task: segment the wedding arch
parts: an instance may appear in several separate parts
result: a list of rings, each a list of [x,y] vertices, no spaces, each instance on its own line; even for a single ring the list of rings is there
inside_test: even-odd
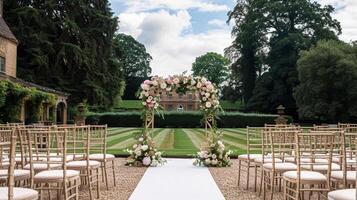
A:
[[[224,145],[220,138],[220,134],[217,130],[216,122],[217,114],[221,109],[218,93],[216,86],[204,77],[187,75],[181,74],[183,75],[176,75],[165,78],[157,76],[153,76],[150,80],[145,80],[141,85],[139,92],[139,98],[142,99],[143,111],[142,109],[144,124],[143,133],[137,138],[137,142],[133,145],[132,150],[128,150],[130,156],[127,161],[127,165],[134,166],[156,166],[165,162],[165,160],[161,157],[161,153],[157,150],[154,142],[150,134],[154,128],[155,112],[162,113],[163,108],[160,104],[160,98],[163,92],[171,92],[175,91],[180,94],[184,94],[187,92],[197,93],[199,100],[199,108],[203,115],[207,140],[203,146],[202,144],[202,150],[197,153],[195,165],[212,166],[222,167],[231,165],[229,156],[231,152],[226,150]]]

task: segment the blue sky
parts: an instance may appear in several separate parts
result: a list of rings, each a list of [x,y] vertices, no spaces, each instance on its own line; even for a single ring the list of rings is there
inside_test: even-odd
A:
[[[231,27],[226,24],[227,16],[227,11],[232,10],[237,0],[110,0],[113,12],[119,17],[119,32],[131,35],[146,46],[147,50],[153,58],[151,65],[153,70],[152,75],[162,75],[179,74],[185,71],[190,72],[191,65],[197,57],[207,52],[215,52],[223,54],[224,49],[229,46],[232,40],[230,33]],[[340,38],[346,41],[357,40],[357,0],[315,0],[324,5],[330,4],[338,8],[333,16],[340,21],[343,29],[343,33]]]

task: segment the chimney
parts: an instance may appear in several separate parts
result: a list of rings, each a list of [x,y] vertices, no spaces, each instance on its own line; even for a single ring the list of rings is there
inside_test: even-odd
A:
[[[3,15],[3,0],[0,0],[0,17],[4,16]]]

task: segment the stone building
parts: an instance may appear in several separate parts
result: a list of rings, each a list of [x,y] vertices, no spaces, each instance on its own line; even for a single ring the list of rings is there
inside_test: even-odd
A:
[[[192,111],[199,110],[199,101],[198,94],[196,93],[187,92],[186,94],[179,94],[174,91],[175,92],[164,92],[161,96],[161,104],[164,108],[165,110],[170,111]]]
[[[0,80],[7,80],[14,83],[17,83],[25,87],[34,88],[44,92],[53,94],[57,96],[57,98],[55,106],[52,106],[45,102],[42,103],[42,112],[40,117],[40,121],[45,122],[49,121],[51,115],[54,116],[54,122],[57,123],[62,124],[67,122],[67,100],[69,95],[66,93],[25,81],[21,79],[16,76],[17,66],[17,46],[19,43],[14,34],[13,34],[3,18],[3,0],[0,0]],[[22,104],[21,113],[19,113],[19,118],[22,122],[26,122],[26,120],[29,115],[28,103],[24,100]]]

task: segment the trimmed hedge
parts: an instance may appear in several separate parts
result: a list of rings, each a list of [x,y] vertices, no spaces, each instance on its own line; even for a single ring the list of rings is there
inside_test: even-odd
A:
[[[264,124],[272,124],[277,117],[277,115],[256,114],[236,112],[227,112],[219,115],[218,123],[218,127],[223,128],[240,128],[248,126],[264,126]],[[141,112],[113,112],[109,113],[92,113],[87,116],[87,124],[108,124],[109,127],[140,127],[144,124],[141,118]],[[201,112],[165,112],[164,119],[157,115],[155,117],[155,127],[167,127],[178,128],[185,127],[190,128],[203,127],[203,122],[202,120],[203,116]],[[292,122],[292,118],[288,116],[289,122]]]

